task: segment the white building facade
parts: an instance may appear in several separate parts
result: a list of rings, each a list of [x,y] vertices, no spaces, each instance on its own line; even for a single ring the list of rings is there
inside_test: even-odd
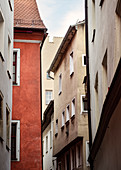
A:
[[[42,125],[43,137],[43,170],[56,170],[57,166],[56,168],[57,165],[56,164],[56,157],[53,157],[53,133],[54,117],[54,113],[53,111],[54,103],[55,102],[51,101],[44,113],[44,117]]]
[[[121,118],[119,113],[121,108],[121,100],[120,98],[121,94],[120,90],[121,90],[120,72],[121,62],[121,50],[120,46],[121,42],[121,1],[117,0],[96,0],[98,1],[92,0],[88,0],[88,33],[89,42],[88,40],[89,48],[89,62],[90,84],[90,101],[91,109],[90,107],[91,115],[91,119],[92,141],[92,145],[90,153],[90,159],[92,163],[95,170],[105,170],[109,169],[112,170],[117,169],[121,169],[120,156],[119,156],[121,152],[121,148],[119,144],[119,140],[121,139],[121,135],[119,135],[119,129],[121,128],[120,124],[118,120]]]
[[[12,68],[13,62],[12,64],[13,58],[12,56],[13,52],[13,18],[14,4],[13,0],[1,0],[0,3],[0,169],[3,170],[8,170],[10,169],[11,161],[11,126],[12,106]]]

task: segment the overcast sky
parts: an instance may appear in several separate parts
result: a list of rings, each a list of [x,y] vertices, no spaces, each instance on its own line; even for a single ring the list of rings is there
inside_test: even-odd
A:
[[[71,24],[75,24],[78,20],[83,20],[84,18],[84,0],[36,0],[39,8],[40,14],[41,17],[44,22],[44,23],[48,30],[49,35],[56,36],[64,36],[68,28]]]

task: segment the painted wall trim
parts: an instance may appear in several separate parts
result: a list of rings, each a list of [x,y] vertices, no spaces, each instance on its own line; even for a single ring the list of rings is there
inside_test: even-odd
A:
[[[41,44],[42,42],[43,41],[35,40],[28,40],[18,39],[14,39],[14,42],[18,42],[31,43],[37,43]]]

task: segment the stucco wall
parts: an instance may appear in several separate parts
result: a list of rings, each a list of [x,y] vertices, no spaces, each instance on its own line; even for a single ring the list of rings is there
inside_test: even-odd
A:
[[[84,137],[84,140],[88,140],[88,131],[87,114],[83,113],[81,115],[81,99],[80,95],[85,94],[83,81],[86,74],[86,67],[82,65],[82,54],[85,54],[85,49],[84,45],[85,41],[84,36],[84,25],[78,25],[77,27],[77,31],[74,37],[69,45],[67,50],[63,57],[63,59],[54,75],[54,154],[58,154],[61,150],[78,137]],[[69,115],[69,125],[64,124],[64,127],[65,128],[61,129],[62,125],[62,113],[65,109],[65,123],[66,121],[66,108],[69,103],[70,108]],[[73,50],[74,71],[73,75],[71,77],[70,74],[70,54]],[[75,99],[75,118],[71,120],[71,102],[74,97]],[[59,96],[59,78],[60,72],[62,75],[62,92]],[[58,133],[57,138],[55,135],[56,119],[58,119]],[[66,127],[69,127],[69,134],[67,137],[66,132]],[[83,163],[85,169],[85,155],[83,155]],[[83,149],[85,153],[85,148],[83,148]],[[59,154],[58,157],[60,156]]]
[[[50,79],[47,79],[47,70],[48,70],[51,63],[55,55],[60,44],[62,40],[62,37],[53,37],[53,41],[50,41],[50,37],[48,36],[45,41],[42,49],[42,112],[43,114],[47,106],[45,100],[46,102],[45,90],[51,90],[53,91],[52,94],[52,99],[54,98],[54,80]]]
[[[53,121],[54,119],[52,115],[51,117],[51,121],[50,123],[44,131],[43,134],[43,170],[48,170],[46,169],[50,170],[48,169],[56,170],[56,157],[53,157]],[[46,152],[46,136],[48,136],[48,152]],[[50,130],[52,133],[52,148],[50,145]]]
[[[121,42],[121,25],[120,16],[119,18],[115,11],[116,10],[117,0],[111,0],[113,1],[108,0],[104,1],[102,7],[99,6],[100,0],[96,1],[95,0],[95,5],[93,1],[88,1],[89,11],[88,9],[89,27],[89,53],[90,79],[90,83],[91,103],[91,112],[92,132],[92,136],[94,141],[95,136],[98,126],[101,113],[103,104],[107,93],[113,78],[116,69],[120,58],[121,50],[120,46]],[[107,49],[107,88],[106,93],[104,92],[103,69],[102,62]],[[96,75],[98,72],[98,94],[99,112],[97,115],[95,108],[96,108],[95,97],[95,90],[94,86],[95,86]],[[93,29],[96,29],[95,39],[94,42],[90,42],[92,41],[92,35]]]
[[[1,57],[0,58],[0,90],[3,96],[3,137],[2,137],[4,141],[3,140],[3,145],[0,141],[0,169],[3,170],[10,170],[11,160],[11,154],[10,150],[8,151],[7,152],[6,145],[6,140],[7,142],[6,135],[6,104],[7,104],[10,110],[10,120],[11,122],[12,108],[12,79],[9,78],[7,71],[8,70],[12,78],[12,63],[13,59],[12,55],[13,41],[13,11],[10,10],[9,4],[7,0],[1,0],[0,3],[0,12],[3,18],[3,31],[1,35],[1,24],[0,27],[0,51],[2,54],[4,59],[3,63]],[[11,125],[10,123],[9,140],[9,150],[11,147]],[[10,47],[8,51],[8,48],[8,36],[10,40]],[[14,10],[14,7],[13,0],[11,0],[12,9]]]
[[[94,163],[94,170],[112,170],[120,170],[121,168],[121,163],[120,159],[121,147],[120,148],[121,138],[120,132],[121,126],[121,113],[120,115],[121,107],[121,98],[114,112],[105,135],[104,139],[102,143],[99,151],[96,157],[96,161]],[[101,162],[100,160],[101,157]]]
[[[20,161],[18,162],[13,161],[12,164],[12,170],[21,169],[31,170],[32,169],[40,170],[42,167],[42,163],[41,142],[41,122],[40,101],[40,50],[40,43],[14,42],[14,48],[19,48],[20,50],[20,86],[14,86],[13,89],[13,114],[12,119],[15,120],[20,120]],[[31,34],[27,34],[26,32],[27,37],[24,36],[24,38],[29,39],[39,40],[41,41],[43,37],[41,32],[35,33],[38,35],[36,39],[34,32]],[[18,39],[22,39],[22,32],[21,34],[17,33],[15,33],[15,38]]]

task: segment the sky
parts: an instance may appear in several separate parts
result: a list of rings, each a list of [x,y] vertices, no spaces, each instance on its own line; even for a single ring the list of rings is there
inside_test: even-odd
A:
[[[43,21],[48,30],[49,36],[56,36],[60,37],[64,36],[68,29],[70,25],[76,24],[77,21],[80,21],[84,19],[84,0],[36,0],[37,2],[40,13],[41,18]]]

